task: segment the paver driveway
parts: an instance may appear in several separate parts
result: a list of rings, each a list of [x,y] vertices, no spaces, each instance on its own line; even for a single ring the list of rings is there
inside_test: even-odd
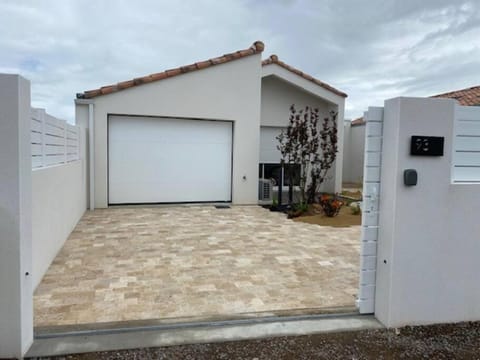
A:
[[[286,310],[313,309],[335,306],[353,306],[358,286],[359,248],[360,227],[338,228],[324,227],[287,220],[283,214],[274,213],[257,206],[235,206],[229,209],[217,209],[212,206],[193,206],[189,207],[137,207],[100,209],[85,214],[52,264],[35,293],[35,326],[82,324],[150,319],[178,318],[196,316],[213,317],[262,312],[281,312]]]

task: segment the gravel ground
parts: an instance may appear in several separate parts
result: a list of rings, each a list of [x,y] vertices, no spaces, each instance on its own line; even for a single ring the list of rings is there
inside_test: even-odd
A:
[[[393,330],[374,330],[350,332],[321,334],[295,337],[285,337],[257,340],[208,344],[189,345],[158,348],[137,349],[120,351],[92,353],[42,359],[57,360],[132,359],[248,359],[252,360],[271,359],[425,359],[480,359],[480,322],[465,323],[444,325],[409,327]]]

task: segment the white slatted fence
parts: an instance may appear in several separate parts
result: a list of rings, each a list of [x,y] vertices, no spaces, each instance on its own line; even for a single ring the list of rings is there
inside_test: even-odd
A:
[[[31,142],[32,168],[37,168],[62,164],[78,160],[80,159],[80,131],[79,127],[67,123],[66,121],[58,119],[46,113],[44,109],[31,108]]]
[[[379,207],[381,164],[382,143],[383,135],[383,107],[369,107],[368,111],[363,115],[366,121],[365,144],[364,171],[362,214],[361,251],[359,289],[357,304],[360,313],[374,313],[377,254],[378,227],[379,217]]]
[[[453,148],[454,149],[452,167],[452,179],[454,183],[480,183],[480,107],[470,106],[456,106],[455,113],[454,137]]]

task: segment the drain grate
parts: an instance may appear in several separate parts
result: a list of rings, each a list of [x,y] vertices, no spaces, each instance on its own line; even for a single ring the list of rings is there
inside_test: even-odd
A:
[[[215,208],[218,209],[229,209],[231,208],[230,205],[215,205]]]

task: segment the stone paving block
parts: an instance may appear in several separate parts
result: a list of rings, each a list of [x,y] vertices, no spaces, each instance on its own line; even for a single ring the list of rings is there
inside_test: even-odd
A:
[[[353,306],[358,287],[360,227],[334,228],[296,222],[286,219],[285,215],[269,211],[257,206],[234,206],[229,209],[217,209],[212,206],[160,207],[116,207],[86,212],[55,259],[34,294],[35,326],[69,325],[106,322],[203,316],[228,317],[239,314],[265,312],[284,312],[290,310],[344,306]]]

